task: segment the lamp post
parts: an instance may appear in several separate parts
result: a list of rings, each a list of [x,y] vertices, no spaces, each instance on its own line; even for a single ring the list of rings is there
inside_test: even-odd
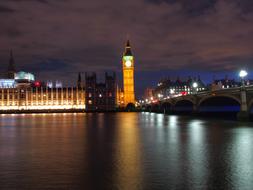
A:
[[[194,82],[192,86],[193,86],[194,92],[195,95],[197,92],[198,83],[196,82]]]
[[[239,73],[240,78],[241,78],[242,86],[243,88],[245,84],[244,81],[244,76],[245,78],[248,74],[246,70],[241,70]]]
[[[244,78],[245,77],[248,75],[247,71],[243,70],[242,69],[239,73],[239,76],[241,79],[242,84],[241,89],[241,107],[240,111],[237,115],[237,117],[239,120],[243,120],[248,121],[249,119],[249,115],[247,103],[247,96],[245,87]]]

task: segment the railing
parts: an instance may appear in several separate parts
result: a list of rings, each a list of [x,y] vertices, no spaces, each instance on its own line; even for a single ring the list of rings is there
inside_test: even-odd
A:
[[[226,88],[215,90],[203,91],[199,91],[193,94],[182,95],[180,94],[168,96],[164,98],[159,98],[149,102],[145,102],[142,104],[151,104],[163,101],[167,101],[172,99],[185,98],[191,97],[194,96],[205,96],[214,95],[212,94],[218,95],[226,93],[237,93],[241,91],[242,90],[242,86],[238,86],[240,87]],[[247,91],[253,90],[253,85],[248,85],[243,87]]]

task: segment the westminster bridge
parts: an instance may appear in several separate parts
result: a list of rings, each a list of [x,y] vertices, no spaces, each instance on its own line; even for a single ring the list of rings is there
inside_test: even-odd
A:
[[[249,86],[221,89],[213,91],[209,91],[197,92],[193,94],[162,98],[152,102],[148,103],[142,103],[142,109],[149,112],[158,112],[162,113],[179,112],[187,111],[188,112],[196,113],[206,112],[214,110],[226,112],[230,112],[232,110],[237,113],[237,118],[240,120],[248,120],[251,110],[253,106],[253,85]]]

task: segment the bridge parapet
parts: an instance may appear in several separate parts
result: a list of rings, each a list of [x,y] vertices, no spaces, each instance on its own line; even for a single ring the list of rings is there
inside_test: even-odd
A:
[[[147,104],[145,104],[151,106],[155,105],[161,107],[158,109],[164,109],[166,108],[162,105],[168,104],[170,105],[170,109],[173,110],[177,103],[181,101],[188,101],[192,103],[193,107],[193,111],[197,111],[202,103],[210,98],[221,97],[229,98],[235,100],[240,106],[240,113],[238,113],[238,117],[242,117],[244,121],[246,119],[244,118],[249,118],[249,112],[251,108],[253,105],[253,85],[244,88],[238,87],[213,91],[209,91],[199,92],[195,94],[186,95],[182,96],[172,97],[161,99],[155,103]],[[164,112],[164,110],[160,110],[160,112]]]

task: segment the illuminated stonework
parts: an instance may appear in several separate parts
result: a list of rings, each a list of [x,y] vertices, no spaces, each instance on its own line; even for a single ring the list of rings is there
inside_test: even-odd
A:
[[[134,80],[134,58],[131,52],[131,47],[129,42],[128,40],[125,49],[125,50],[122,61],[123,67],[123,80],[124,98],[124,106],[126,106],[130,103],[136,104],[135,103],[135,99]]]
[[[5,89],[1,88],[0,91],[0,110],[4,111],[11,110],[15,111],[16,110],[20,110],[18,111],[25,110],[68,110],[72,109],[76,110],[85,109],[85,92],[83,89],[73,88],[28,88],[24,89],[16,88],[9,88]]]
[[[85,110],[85,91],[81,84],[81,76],[79,76],[79,83],[78,87],[67,88],[63,88],[61,82],[56,82],[56,86],[54,89],[52,84],[47,86],[38,81],[35,81],[35,77],[33,74],[21,71],[16,73],[13,55],[11,50],[9,66],[7,76],[8,79],[0,79],[0,111],[2,112],[7,111],[11,112],[22,111],[36,111],[45,110],[45,112],[49,111],[58,110]]]
[[[26,80],[30,82],[30,81],[34,81],[35,80],[35,76],[31,73],[21,71],[17,73],[15,73],[14,78],[16,81],[21,80]]]

